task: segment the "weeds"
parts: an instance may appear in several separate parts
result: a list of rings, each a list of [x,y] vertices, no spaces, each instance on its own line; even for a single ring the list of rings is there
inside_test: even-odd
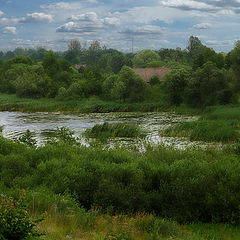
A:
[[[93,138],[100,138],[119,137],[124,137],[128,138],[137,137],[145,137],[146,134],[143,132],[139,126],[135,124],[117,123],[113,123],[111,124],[106,122],[102,124],[97,124],[92,128],[86,130],[84,134],[85,136]]]

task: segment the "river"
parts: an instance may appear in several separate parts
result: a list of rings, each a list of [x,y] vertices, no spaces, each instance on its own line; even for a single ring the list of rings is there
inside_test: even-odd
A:
[[[0,112],[0,126],[3,126],[3,136],[10,139],[15,139],[21,136],[28,129],[32,132],[34,137],[37,141],[38,145],[42,145],[47,139],[50,133],[57,129],[57,128],[66,127],[74,131],[74,136],[79,137],[84,145],[88,142],[82,137],[82,133],[88,128],[92,127],[96,124],[100,124],[106,122],[112,123],[116,122],[131,123],[137,124],[147,132],[147,136],[143,141],[152,144],[163,144],[167,146],[172,146],[178,148],[183,149],[189,146],[206,146],[206,143],[196,142],[191,142],[187,139],[182,138],[162,137],[159,135],[159,131],[165,129],[170,126],[183,122],[196,120],[198,117],[186,116],[182,116],[171,113],[141,113],[137,112],[123,113],[104,113],[74,114],[46,113],[33,113],[11,112]],[[139,142],[139,140],[133,139],[118,139],[117,141],[125,145]]]

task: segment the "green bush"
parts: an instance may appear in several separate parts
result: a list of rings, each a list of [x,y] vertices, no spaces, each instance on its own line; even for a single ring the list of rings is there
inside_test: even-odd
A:
[[[36,148],[30,148],[22,144],[0,139],[0,183],[1,189],[8,187],[27,188],[33,191],[41,187],[57,194],[63,194],[68,193],[75,196],[80,205],[87,209],[91,209],[94,205],[106,211],[111,209],[111,213],[120,213],[153,212],[163,218],[171,218],[180,222],[218,222],[239,223],[240,189],[239,183],[240,179],[240,159],[238,147],[234,149],[226,149],[226,151],[217,151],[212,149],[200,150],[193,149],[183,150],[168,149],[162,146],[146,147],[145,153],[119,148],[106,150],[104,145],[97,145],[88,148],[77,144],[71,144],[61,141]],[[35,207],[41,210],[48,203],[37,204],[40,194],[35,194]],[[46,197],[51,203],[53,199],[46,190]],[[167,232],[169,227],[163,223]],[[40,198],[45,198],[43,193]],[[65,203],[60,201],[61,205]],[[160,232],[164,230],[156,230]]]
[[[24,193],[19,200],[15,200],[11,197],[1,196],[0,209],[0,240],[12,240],[35,239],[39,239],[42,235],[37,228],[37,224],[43,219],[32,220],[26,207],[24,204]]]

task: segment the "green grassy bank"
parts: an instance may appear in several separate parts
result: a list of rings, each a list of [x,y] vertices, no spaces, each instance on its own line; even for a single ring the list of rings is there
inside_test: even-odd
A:
[[[61,101],[51,98],[32,99],[26,98],[20,98],[13,94],[12,95],[0,93],[0,111],[11,111],[34,112],[55,112],[72,113],[76,112],[83,113],[88,113],[121,112],[152,112],[169,111],[181,114],[197,115],[203,112],[201,109],[192,109],[185,106],[181,106],[175,107],[176,106],[171,106],[165,102],[153,102],[131,103],[123,103],[106,101],[100,100],[96,98],[85,99],[77,101],[78,100],[66,101]]]
[[[170,127],[160,134],[167,136],[176,137],[174,136],[182,137],[186,137],[193,141],[199,140],[202,141],[209,142],[238,143],[240,140],[240,105],[230,106],[219,106],[207,108],[198,121],[181,123],[175,126]]]
[[[144,112],[161,111],[167,108],[165,105],[160,103],[124,103],[108,102],[92,98],[92,99],[69,101],[59,101],[55,99],[44,98],[40,99],[36,99],[20,98],[15,95],[0,94],[0,111],[12,111],[35,112],[79,112],[83,113],[94,112],[126,112],[137,111]]]

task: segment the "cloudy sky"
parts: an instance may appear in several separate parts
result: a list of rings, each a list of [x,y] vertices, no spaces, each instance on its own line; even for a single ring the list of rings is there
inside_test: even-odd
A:
[[[130,0],[80,0],[76,1],[72,0],[59,1],[47,0],[0,0],[0,50],[7,50],[19,47],[30,48],[40,46],[56,50],[65,50],[70,39],[79,39],[82,44],[88,44],[93,40],[98,40],[109,48],[114,48],[129,53],[132,49],[132,40],[135,51],[146,49],[175,48],[177,47],[186,48],[188,39],[190,35],[198,36],[203,43],[219,52],[224,51],[226,52],[232,49],[236,40],[240,39],[240,0]]]

